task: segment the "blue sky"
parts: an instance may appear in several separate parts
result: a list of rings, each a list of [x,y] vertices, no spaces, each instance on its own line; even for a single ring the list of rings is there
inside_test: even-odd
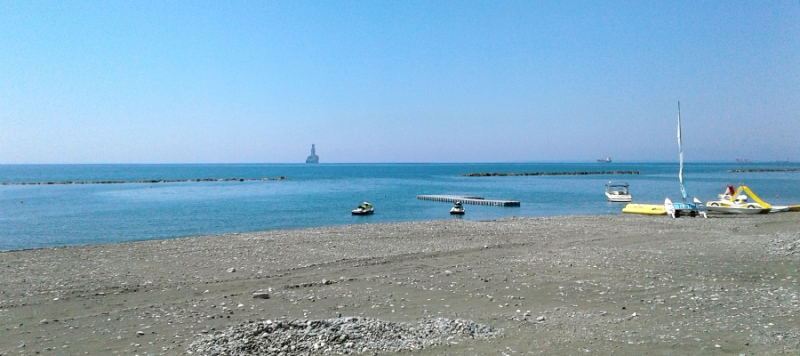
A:
[[[590,161],[611,155],[616,161],[677,161],[676,133],[677,103],[680,99],[686,161],[800,160],[800,1],[237,1],[152,1],[0,1],[0,163],[303,163],[313,142],[323,162],[447,162]]]

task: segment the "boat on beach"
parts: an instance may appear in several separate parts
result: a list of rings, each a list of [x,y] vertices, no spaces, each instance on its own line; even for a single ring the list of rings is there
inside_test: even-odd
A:
[[[682,202],[678,203],[674,203],[667,197],[664,204],[667,215],[669,215],[673,218],[677,218],[683,215],[687,215],[691,217],[695,217],[701,215],[705,218],[707,218],[707,209],[698,198],[694,198],[692,203],[688,203]]]
[[[778,206],[769,204],[763,200],[748,187],[743,185],[734,190],[733,185],[728,185],[723,193],[718,195],[717,201],[707,203],[710,211],[713,205],[713,210],[718,211],[751,214],[756,214],[751,210],[756,210],[760,213],[770,213],[792,211],[792,206]],[[725,208],[750,209],[750,211],[744,212],[739,212],[732,210],[724,210]],[[749,202],[748,198],[752,198],[753,202]]]
[[[636,204],[632,203],[626,205],[622,210],[623,213],[635,214],[654,215],[666,215],[666,210],[664,205],[660,204]]]
[[[713,202],[709,202],[707,205],[707,211],[717,213],[737,214],[752,215],[769,213],[771,209],[756,208],[751,205],[749,206],[725,206],[715,205],[719,203]]]
[[[683,155],[681,133],[680,103],[678,102],[677,138],[679,150],[679,179],[682,198],[682,202],[678,203],[674,203],[667,197],[664,204],[667,214],[676,219],[682,215],[687,215],[693,217],[701,214],[705,219],[707,216],[707,209],[698,198],[693,198],[692,202],[687,203],[688,195],[685,188],[683,180]]]
[[[769,213],[772,209],[770,205],[764,202],[746,186],[740,186],[738,190],[734,190],[733,185],[727,185],[723,193],[718,195],[718,200],[714,201],[710,201],[705,204],[709,212],[713,212],[733,214],[746,214],[748,215]],[[757,202],[748,202],[748,195],[749,195]],[[742,192],[747,194],[740,194]]]
[[[365,201],[355,209],[351,211],[352,216],[353,215],[369,215],[374,213],[374,209],[372,205],[368,202]]]
[[[624,182],[613,182],[609,181],[606,185],[605,195],[609,201],[614,202],[631,202],[632,198],[628,190],[629,185]]]

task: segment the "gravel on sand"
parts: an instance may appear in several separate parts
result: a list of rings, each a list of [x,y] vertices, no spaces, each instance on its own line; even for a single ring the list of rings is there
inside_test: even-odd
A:
[[[101,245],[0,252],[0,355],[184,355],[268,355],[389,354],[397,352],[427,355],[624,354],[720,354],[741,355],[797,354],[800,350],[800,215],[791,212],[752,216],[714,216],[707,219],[628,215],[505,219],[493,221],[446,220],[422,222],[360,225],[222,235]]]

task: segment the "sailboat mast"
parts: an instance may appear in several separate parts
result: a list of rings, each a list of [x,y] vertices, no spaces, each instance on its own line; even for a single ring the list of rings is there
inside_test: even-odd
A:
[[[684,186],[683,177],[683,155],[681,135],[681,122],[680,107],[680,103],[678,100],[678,117],[677,134],[677,138],[679,149],[679,162],[680,166],[679,171],[679,178],[681,191],[682,195],[683,203],[686,203],[687,198],[687,194]]]

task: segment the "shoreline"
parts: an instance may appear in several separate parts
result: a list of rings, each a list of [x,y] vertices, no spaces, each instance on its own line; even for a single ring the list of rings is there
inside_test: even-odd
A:
[[[415,323],[431,317],[466,319],[506,331],[501,339],[467,340],[422,350],[414,354],[498,354],[509,348],[524,354],[618,353],[629,354],[657,353],[698,354],[719,348],[722,353],[772,354],[800,350],[798,271],[800,267],[800,222],[793,212],[754,217],[737,216],[702,219],[610,215],[510,218],[483,221],[449,220],[349,225],[75,246],[54,247],[0,252],[0,331],[0,355],[47,353],[88,354],[185,354],[188,344],[236,325],[269,319],[325,319],[339,317],[366,317],[395,322]],[[267,300],[252,297],[258,291],[269,294]]]
[[[280,231],[292,231],[314,229],[322,229],[352,226],[369,225],[394,224],[409,224],[431,222],[446,221],[488,222],[499,221],[509,219],[535,219],[558,218],[602,217],[611,216],[623,216],[631,214],[619,213],[612,214],[572,215],[518,217],[514,216],[495,219],[472,220],[460,218],[458,220],[454,219],[432,219],[411,221],[393,222],[371,222],[356,224],[326,225],[322,226],[302,227],[238,232],[230,232],[215,234],[208,234],[190,235],[171,237],[159,237],[133,240],[108,242],[92,244],[81,244],[35,247],[19,249],[3,250],[0,249],[0,254],[12,252],[66,248],[72,248],[113,245],[121,244],[183,239],[220,236],[269,233]]]

